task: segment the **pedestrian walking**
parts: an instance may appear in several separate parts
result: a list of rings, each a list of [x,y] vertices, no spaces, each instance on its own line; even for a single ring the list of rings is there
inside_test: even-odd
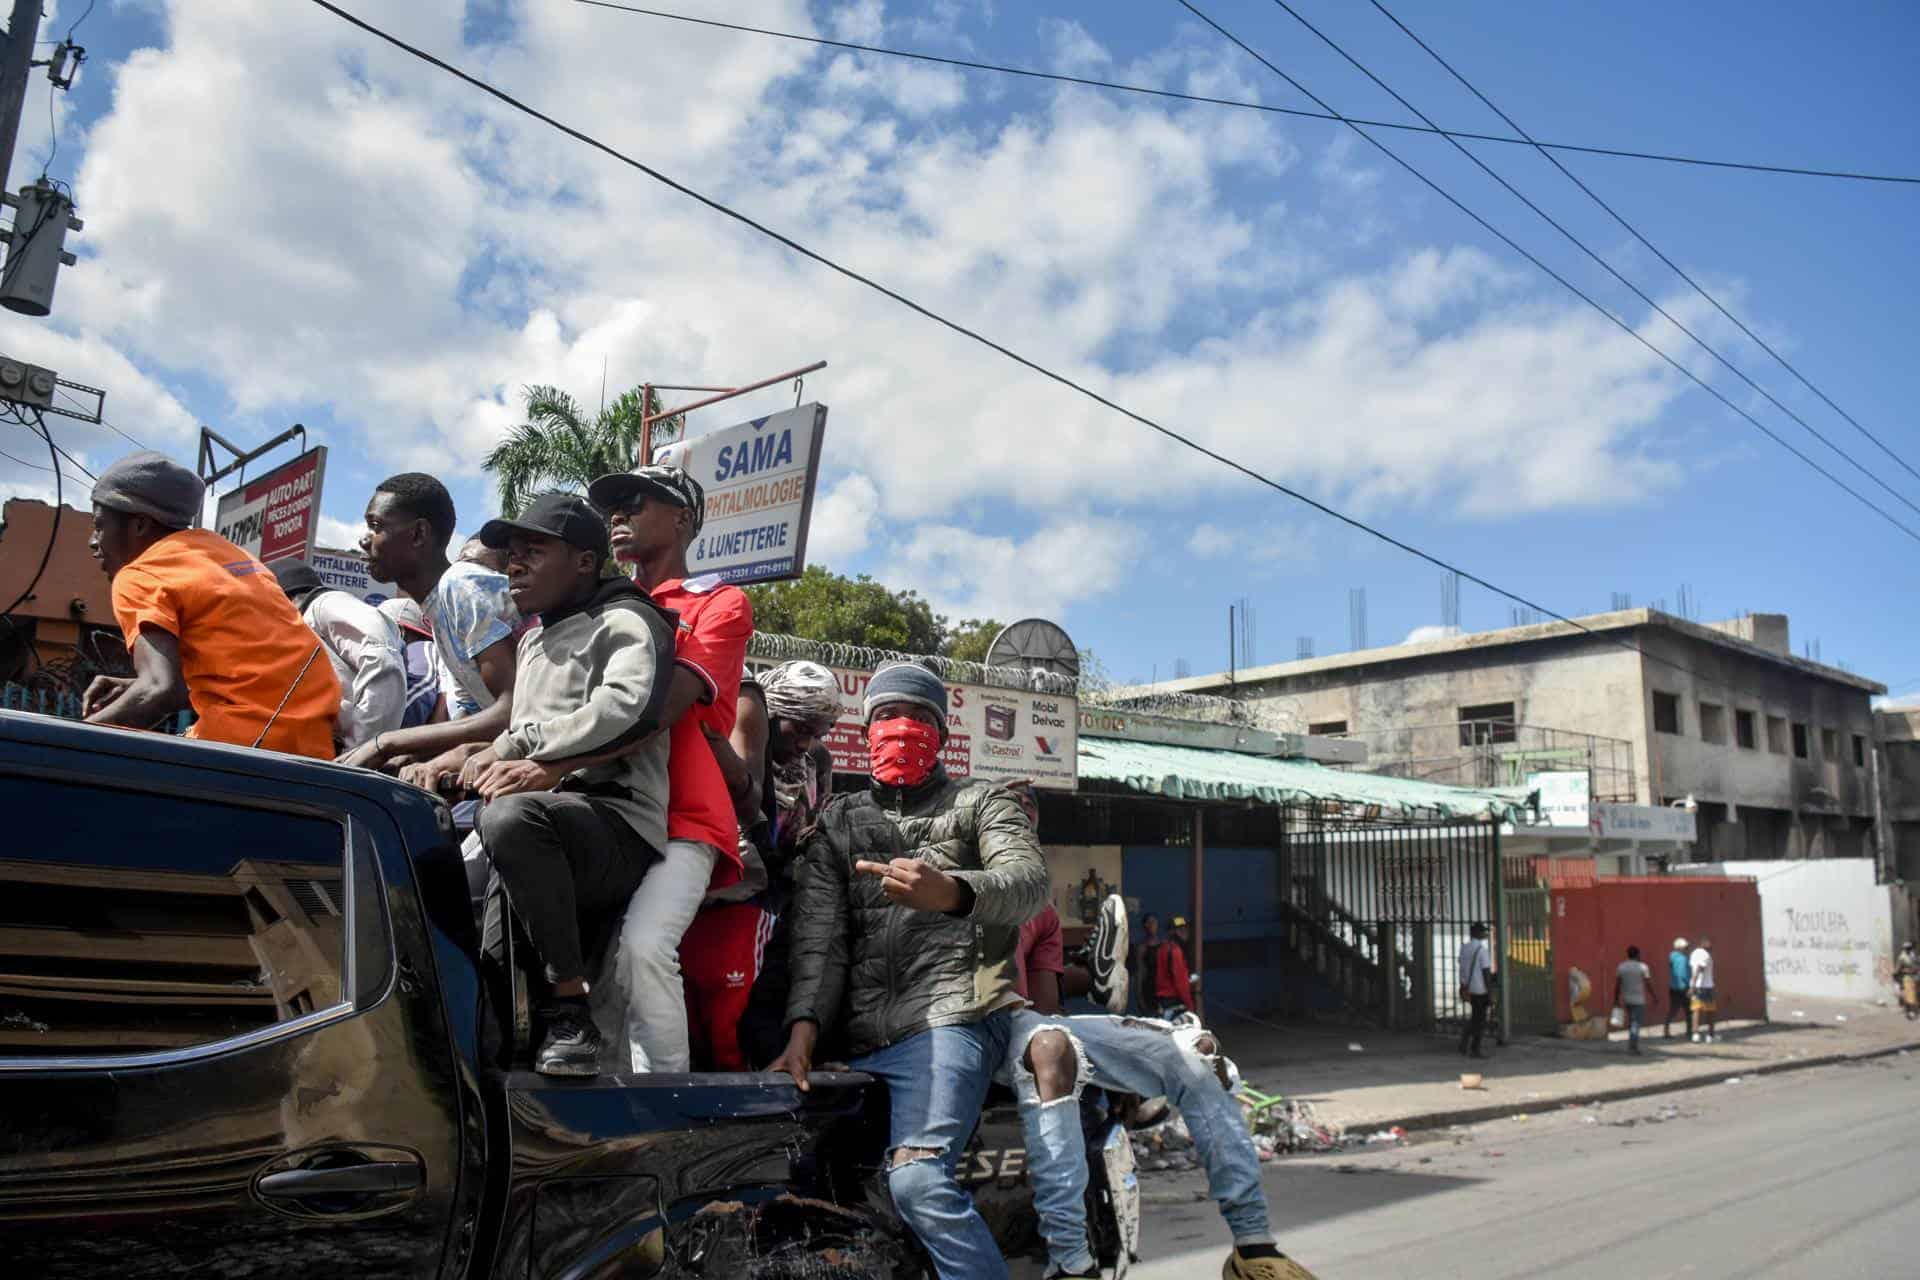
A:
[[[1640,958],[1641,954],[1638,946],[1628,946],[1625,960],[1617,967],[1615,982],[1615,1005],[1624,1009],[1629,1037],[1628,1048],[1631,1055],[1641,1054],[1639,1040],[1652,981],[1651,970]]]
[[[1186,949],[1188,922],[1184,916],[1171,916],[1169,933],[1155,951],[1154,997],[1157,1016],[1168,1019],[1195,1009]]]
[[[1694,1042],[1715,1042],[1716,996],[1714,965],[1710,938],[1703,937],[1689,959],[1691,983],[1690,1009],[1696,1028],[1689,1038]]]
[[[1158,916],[1149,911],[1141,917],[1141,940],[1134,946],[1133,975],[1132,985],[1140,1011],[1149,1015],[1156,1014],[1155,1000],[1156,990],[1155,977],[1158,965],[1158,952],[1161,942]]]
[[[1694,1020],[1690,1002],[1691,969],[1688,942],[1684,937],[1675,937],[1669,956],[1669,1000],[1663,1022],[1663,1038],[1671,1038],[1671,1023],[1677,1012],[1684,1020],[1684,1033],[1690,1035],[1694,1032]]]
[[[1895,967],[1895,978],[1899,988],[1900,1003],[1909,1021],[1920,1017],[1920,954],[1916,954],[1915,944],[1910,941],[1903,944]]]
[[[1485,1057],[1482,1047],[1490,1003],[1493,968],[1487,926],[1475,921],[1470,927],[1470,937],[1461,947],[1458,960],[1460,998],[1469,1004],[1470,1014],[1460,1040],[1460,1053],[1476,1058]]]

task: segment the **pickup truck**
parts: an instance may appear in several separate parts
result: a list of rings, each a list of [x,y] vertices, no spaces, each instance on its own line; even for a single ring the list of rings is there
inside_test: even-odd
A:
[[[928,1270],[878,1177],[887,1129],[885,1089],[861,1073],[818,1073],[804,1095],[782,1074],[660,1074],[557,1080],[528,1071],[525,964],[483,954],[451,818],[443,801],[385,776],[294,757],[0,711],[0,810],[10,836],[0,850],[0,1254],[7,1276],[132,1279],[155,1276],[540,1277],[916,1277]],[[1004,1105],[987,1113],[961,1171],[1010,1255],[1033,1256],[1037,1244],[1016,1116]],[[1134,1222],[1125,1132],[1097,1123],[1090,1134],[1093,1228],[1110,1260],[1125,1268]]]

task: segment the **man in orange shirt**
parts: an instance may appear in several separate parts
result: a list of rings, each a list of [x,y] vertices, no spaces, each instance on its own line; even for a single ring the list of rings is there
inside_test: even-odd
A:
[[[91,549],[111,579],[112,604],[135,669],[133,677],[97,677],[87,689],[82,710],[88,722],[145,728],[190,704],[197,717],[188,737],[330,759],[342,691],[316,635],[305,625],[264,564],[211,531],[188,528],[200,511],[205,486],[196,475],[160,454],[145,450],[117,461],[101,474],[93,490],[94,526]]]

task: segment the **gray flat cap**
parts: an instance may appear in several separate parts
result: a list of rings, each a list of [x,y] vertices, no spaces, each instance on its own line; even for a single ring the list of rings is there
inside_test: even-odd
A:
[[[196,474],[155,451],[142,451],[126,456],[107,467],[98,477],[90,498],[95,505],[122,512],[145,515],[173,528],[187,528],[200,514],[205,486]]]

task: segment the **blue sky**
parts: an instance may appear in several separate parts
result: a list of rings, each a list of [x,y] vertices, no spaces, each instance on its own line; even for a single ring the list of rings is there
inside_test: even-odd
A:
[[[1265,662],[1348,646],[1348,588],[1365,587],[1375,645],[1440,621],[1441,572],[1227,473],[751,236],[599,157],[385,51],[300,0],[103,0],[77,36],[92,58],[62,115],[53,175],[73,182],[87,224],[49,322],[0,318],[4,348],[109,390],[108,417],[139,438],[189,459],[197,422],[246,440],[300,420],[332,451],[325,512],[341,535],[380,476],[415,466],[445,475],[471,529],[491,506],[478,457],[512,420],[521,384],[551,380],[592,403],[601,383],[741,381],[825,357],[807,390],[831,406],[816,558],[925,592],[949,613],[1048,613],[1124,679],[1224,665],[1228,603],[1252,600]],[[1214,447],[1553,609],[1576,614],[1692,593],[1704,618],[1758,609],[1791,613],[1795,639],[1896,688],[1920,689],[1908,539],[1655,360],[1341,126],[912,67],[567,4],[353,6],[565,119]],[[1920,174],[1914,77],[1920,22],[1909,5],[1466,6],[1406,1],[1390,8],[1540,139],[1891,173]],[[1920,189],[1570,156],[1564,162],[1863,424],[1918,468],[1912,231]],[[688,2],[685,12],[1279,104],[1310,104],[1173,4]],[[1482,158],[1910,502],[1920,484],[1721,320],[1544,161],[1518,148],[1476,144]],[[1773,428],[1918,530],[1920,518],[1722,371],[1441,140],[1382,134],[1388,145]],[[1503,126],[1369,5],[1302,0],[1300,11],[1442,124],[1492,133]],[[1342,111],[1394,120],[1407,113],[1268,0],[1210,0],[1200,6]],[[14,185],[36,174],[46,150],[45,98],[28,108]],[[1508,602],[1466,585],[1460,619],[1470,630],[1506,624]],[[96,469],[126,442],[70,423],[61,441]],[[50,476],[0,460],[0,492],[47,496]],[[779,405],[772,393],[695,422],[712,428]],[[46,25],[61,32],[84,5],[67,0]]]

